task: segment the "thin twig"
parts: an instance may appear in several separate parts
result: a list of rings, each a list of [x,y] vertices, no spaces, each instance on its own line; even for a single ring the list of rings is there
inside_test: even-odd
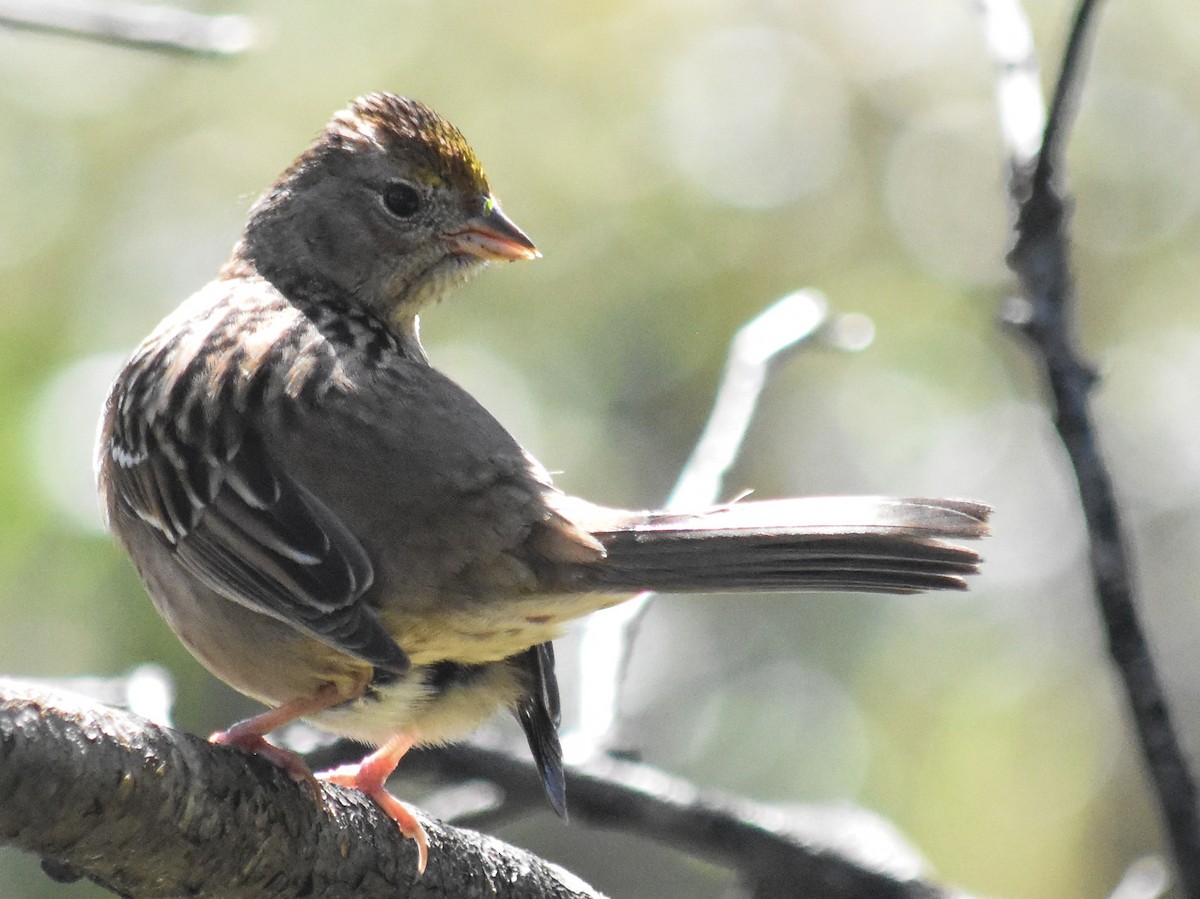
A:
[[[800,290],[784,296],[741,327],[733,338],[712,411],[703,432],[664,507],[671,510],[701,509],[719,502],[726,474],[738,456],[771,370],[814,338],[841,349],[863,349],[870,341],[870,323],[860,315],[830,316],[824,297],[815,290]],[[589,617],[582,627],[579,655],[579,720],[563,740],[568,759],[579,760],[610,747],[619,718],[620,691],[640,621],[655,593],[646,590],[624,603]]]
[[[1041,182],[1049,184],[1053,171],[1061,161],[1063,136],[1072,122],[1074,102],[1080,88],[1085,67],[1085,57],[1090,46],[1092,20],[1098,4],[1097,0],[1080,0],[1064,51],[1063,59],[1053,96],[1035,172],[1033,178],[1034,186]]]
[[[256,29],[248,17],[237,15],[209,16],[163,5],[91,0],[0,0],[0,25],[27,30],[33,30],[153,51],[204,56],[231,56],[247,51],[257,39]]]
[[[1071,275],[1066,221],[1068,202],[1061,186],[1062,155],[1081,78],[1097,2],[1081,0],[1076,12],[1036,162],[1032,169],[1014,160],[1010,190],[1018,206],[1015,244],[1008,261],[1021,283],[1024,301],[1009,311],[1008,322],[1020,330],[1043,363],[1055,410],[1055,424],[1074,468],[1087,527],[1092,577],[1111,657],[1124,686],[1145,759],[1164,818],[1179,881],[1187,896],[1200,899],[1200,820],[1197,816],[1196,787],[1173,728],[1163,690],[1136,610],[1131,565],[1111,480],[1099,449],[1088,410],[1088,398],[1096,376],[1077,348],[1074,286]],[[1010,0],[1011,16],[1024,17],[1016,0]],[[990,0],[980,8],[1001,6],[1000,0]],[[1010,122],[1002,115],[1001,126],[1006,129]],[[985,16],[985,26],[997,21]],[[994,52],[997,42],[987,41]],[[1003,59],[997,69],[1006,71]]]

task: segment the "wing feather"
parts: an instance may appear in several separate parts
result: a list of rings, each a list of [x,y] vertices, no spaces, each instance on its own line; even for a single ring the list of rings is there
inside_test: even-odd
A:
[[[183,342],[174,336],[156,341],[152,335],[125,369],[113,390],[106,421],[106,457],[101,460],[108,495],[163,542],[186,570],[226,599],[271,616],[377,666],[403,672],[409,660],[362,598],[373,582],[374,570],[365,549],[334,512],[278,465],[248,423],[244,405],[263,389],[250,382],[233,388],[229,379],[241,376],[242,367],[227,358],[220,367],[174,358]],[[204,319],[213,329],[209,340],[221,340],[221,327],[237,327],[233,316]],[[237,340],[226,338],[226,353],[237,351]]]

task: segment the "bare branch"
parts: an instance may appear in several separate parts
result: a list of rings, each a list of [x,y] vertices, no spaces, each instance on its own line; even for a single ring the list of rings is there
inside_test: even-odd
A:
[[[207,56],[231,56],[247,51],[257,39],[257,30],[248,17],[237,15],[209,16],[157,4],[120,2],[99,2],[95,0],[0,0],[0,25],[57,34],[154,51]]]
[[[1080,0],[1064,52],[1062,64],[1056,84],[1038,158],[1037,169],[1033,177],[1035,187],[1039,181],[1049,183],[1054,171],[1062,161],[1063,145],[1074,111],[1074,101],[1078,94],[1084,73],[1085,59],[1092,37],[1092,19],[1098,5],[1097,0]]]
[[[594,899],[600,895],[569,873],[498,840],[422,818],[432,849],[426,873],[415,882],[415,850],[380,809],[356,791],[323,785],[318,800],[272,764],[76,697],[10,681],[0,683],[0,841],[51,859],[46,870],[60,880],[82,875],[121,895],[144,897],[192,896],[243,899],[312,895],[326,897],[487,896]]]
[[[0,679],[0,841],[44,856],[47,873],[63,881],[85,876],[107,888],[131,896],[261,897],[305,895],[375,897],[490,895],[500,897],[595,897],[599,895],[567,872],[497,840],[421,817],[433,844],[428,870],[414,883],[414,849],[371,802],[353,791],[323,785],[319,802],[268,762],[151,723],[134,715],[42,687]],[[570,770],[574,822],[639,836],[730,868],[760,896],[812,896],[827,899],[948,899],[966,896],[925,879],[923,860],[887,822],[853,807],[770,806],[708,792],[649,767],[626,761],[598,759]],[[406,773],[456,781],[485,777],[505,793],[506,805],[541,804],[543,788],[527,755],[475,744],[415,751],[405,763]],[[320,762],[334,764],[354,746],[345,742],[325,752]]]
[[[1113,662],[1121,678],[1167,829],[1181,886],[1189,897],[1200,897],[1200,820],[1197,816],[1196,788],[1173,727],[1162,687],[1136,610],[1130,560],[1111,480],[1097,443],[1088,409],[1088,396],[1097,377],[1079,352],[1074,314],[1076,300],[1069,262],[1068,202],[1061,184],[1062,157],[1097,2],[1082,0],[1078,5],[1035,165],[1014,157],[1010,191],[1018,207],[1015,244],[1008,261],[1020,282],[1024,299],[1009,310],[1008,322],[1018,328],[1043,364],[1055,411],[1055,424],[1074,468],[1089,535],[1090,562],[1095,591]],[[980,6],[985,12],[1007,7],[1006,20],[1025,19],[1017,0],[989,0]],[[990,29],[1003,18],[988,14],[983,21]],[[1003,115],[1000,123],[1007,133],[1012,129],[1011,118]],[[1007,71],[1005,60],[998,60],[1000,73]],[[999,42],[988,38],[993,53]]]

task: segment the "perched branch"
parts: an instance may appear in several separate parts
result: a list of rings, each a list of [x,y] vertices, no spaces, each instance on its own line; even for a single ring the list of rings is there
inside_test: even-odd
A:
[[[429,869],[415,882],[415,849],[371,802],[357,792],[324,785],[318,801],[269,762],[221,747],[72,695],[11,681],[0,683],[0,841],[44,856],[48,873],[62,880],[85,876],[109,889],[130,896],[262,897],[303,895],[375,897],[490,895],[500,897],[594,897],[598,895],[567,872],[489,837],[422,818],[432,844]],[[889,825],[867,812],[849,807],[768,806],[706,792],[645,765],[598,758],[570,771],[575,822],[636,835],[729,867],[762,897],[803,895],[833,899],[947,899],[964,896],[922,879],[923,862]],[[477,744],[414,752],[405,770],[450,780],[485,776],[509,795],[541,800],[541,783],[526,756]]]
[[[1056,427],[1074,468],[1088,532],[1092,578],[1112,660],[1122,680],[1165,823],[1180,883],[1188,896],[1200,898],[1200,819],[1197,815],[1197,791],[1170,719],[1167,703],[1136,609],[1130,559],[1108,470],[1098,447],[1088,409],[1089,393],[1097,378],[1077,348],[1074,287],[1069,263],[1068,204],[1062,185],[1062,157],[1097,3],[1093,0],[1082,0],[1077,9],[1035,164],[1014,158],[1010,191],[1018,206],[1015,244],[1008,261],[1020,282],[1024,299],[1009,311],[1008,321],[1022,333],[1043,364],[1055,411]],[[1017,1],[988,0],[979,5],[987,13],[1006,6],[1006,16],[984,16],[989,29],[1004,21],[1024,21]],[[1000,116],[1010,148],[1020,142],[1012,135],[1012,116]],[[1010,59],[997,59],[1001,78],[1010,77]],[[989,37],[990,49],[1012,45]]]
[[[0,25],[57,34],[154,51],[205,56],[228,56],[240,54],[250,48],[257,38],[255,27],[247,17],[238,15],[210,16],[157,4],[120,2],[102,2],[98,0],[0,0]]]
[[[61,880],[84,876],[121,895],[143,897],[181,896],[262,899],[308,895],[327,897],[488,896],[517,898],[594,899],[600,895],[565,871],[496,839],[422,818],[432,847],[425,875],[415,880],[416,849],[374,803],[355,791],[323,785],[317,798],[272,764],[71,695],[0,680],[0,841],[48,858],[47,872]]]

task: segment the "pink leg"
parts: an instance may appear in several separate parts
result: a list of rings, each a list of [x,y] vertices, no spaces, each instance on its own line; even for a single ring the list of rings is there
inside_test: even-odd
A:
[[[267,759],[288,773],[294,780],[311,786],[319,796],[319,787],[313,774],[301,757],[297,754],[273,745],[264,738],[266,734],[296,720],[324,710],[345,700],[330,683],[309,696],[296,699],[237,723],[226,730],[216,732],[209,737],[210,742],[220,745],[234,746]]]
[[[398,825],[402,834],[417,844],[418,856],[417,871],[419,876],[425,870],[429,852],[428,838],[426,832],[409,807],[385,790],[385,783],[404,755],[413,746],[414,738],[404,735],[396,735],[357,764],[345,765],[316,775],[320,780],[361,791],[376,802]]]

